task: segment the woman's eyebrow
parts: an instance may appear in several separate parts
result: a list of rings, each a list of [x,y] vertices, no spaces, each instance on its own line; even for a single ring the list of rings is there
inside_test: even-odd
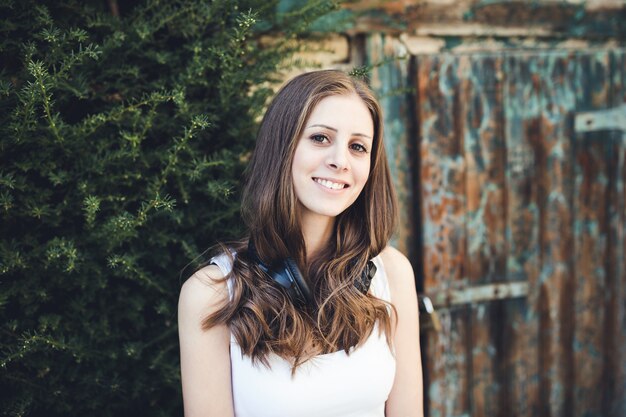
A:
[[[321,127],[330,130],[334,132],[337,132],[337,129],[334,128],[326,125],[320,124],[315,124],[308,126],[307,129],[317,127]],[[367,138],[372,139],[371,136],[361,133],[354,133],[351,135],[356,136],[363,137]]]
[[[326,125],[320,124],[314,124],[307,127],[308,128],[321,127],[326,129],[331,130],[335,132],[337,132],[337,129],[334,128]]]

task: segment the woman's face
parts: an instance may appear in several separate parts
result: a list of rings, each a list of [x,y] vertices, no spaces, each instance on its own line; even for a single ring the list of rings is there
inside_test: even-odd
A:
[[[368,108],[361,98],[356,95],[336,95],[323,98],[313,110],[305,124],[303,132],[297,142],[292,168],[293,184],[304,219],[311,215],[335,217],[354,203],[365,185],[369,175],[374,132],[374,124]]]

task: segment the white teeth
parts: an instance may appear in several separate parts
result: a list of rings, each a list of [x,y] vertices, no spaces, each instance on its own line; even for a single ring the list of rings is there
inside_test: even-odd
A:
[[[327,188],[337,190],[342,189],[346,186],[345,185],[340,183],[335,183],[327,180],[316,178],[313,180]]]

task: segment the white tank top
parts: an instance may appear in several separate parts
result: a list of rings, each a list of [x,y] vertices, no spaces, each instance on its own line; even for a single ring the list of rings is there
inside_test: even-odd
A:
[[[371,335],[363,345],[347,354],[343,350],[314,357],[297,368],[293,377],[290,363],[273,353],[268,357],[270,368],[262,364],[253,364],[250,358],[243,355],[239,346],[232,335],[230,345],[231,375],[235,417],[385,417],[384,407],[392,387],[395,374],[396,363],[385,337],[384,332],[380,334],[376,325]],[[377,268],[370,290],[374,296],[390,302],[390,291],[382,260],[378,256],[372,260]],[[229,257],[222,255],[211,260],[226,275],[231,269]]]

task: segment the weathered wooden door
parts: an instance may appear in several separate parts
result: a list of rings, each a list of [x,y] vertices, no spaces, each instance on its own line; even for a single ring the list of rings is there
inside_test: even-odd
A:
[[[586,127],[575,124],[577,113],[618,108],[626,99],[626,62],[623,50],[600,51],[499,53],[415,56],[416,107],[419,157],[419,185],[423,263],[423,289],[439,307],[441,331],[428,333],[425,351],[429,416],[626,416],[626,276],[624,235],[626,222],[626,134],[620,130],[618,119],[611,130],[593,131],[593,117]]]
[[[426,406],[429,417],[478,416],[626,416],[626,247],[624,243],[626,220],[626,134],[624,130],[626,93],[626,55],[624,49],[603,50],[549,51],[420,55],[395,65],[395,77],[406,77],[406,85],[414,87],[410,105],[394,108],[393,102],[383,99],[393,125],[397,110],[413,119],[400,124],[409,127],[406,141],[414,150],[410,161],[396,164],[395,172],[413,177],[411,197],[402,204],[416,226],[413,232],[400,232],[413,238],[418,256],[418,287],[436,303],[442,330],[425,332],[423,350],[426,379]],[[373,83],[381,90],[395,78],[379,68]],[[403,150],[391,139],[392,159],[396,160]]]

